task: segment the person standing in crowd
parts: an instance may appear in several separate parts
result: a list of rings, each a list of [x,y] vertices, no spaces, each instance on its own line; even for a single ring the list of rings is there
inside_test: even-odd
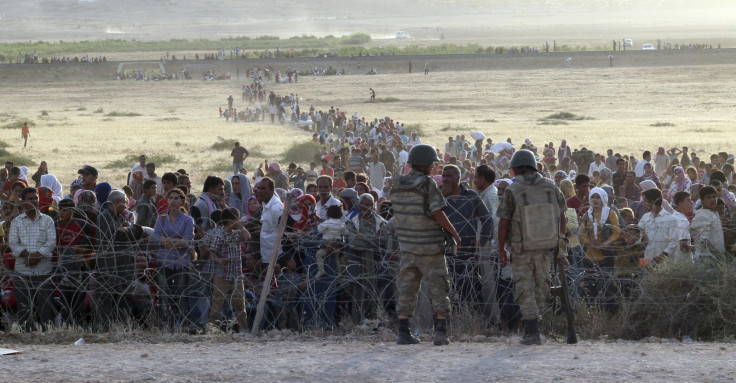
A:
[[[576,211],[580,222],[583,216],[587,211],[589,207],[588,195],[590,187],[590,178],[584,174],[578,174],[575,178],[575,195],[567,199],[566,206],[569,208],[577,210]]]
[[[244,161],[249,155],[248,150],[241,146],[239,142],[235,142],[234,147],[231,152],[231,156],[233,157],[233,174],[238,174],[244,166]]]
[[[240,213],[242,215],[246,214],[247,210],[247,202],[252,195],[252,188],[250,182],[246,176],[242,174],[235,174],[230,177],[232,187],[232,191],[228,197],[228,207],[236,208]]]
[[[386,168],[384,164],[378,160],[378,154],[375,153],[371,155],[371,160],[368,164],[368,171],[370,186],[377,190],[381,190],[383,186],[384,178],[386,175]]]
[[[718,198],[717,192],[715,188],[711,186],[706,186],[700,189],[699,194],[702,208],[697,210],[691,224],[691,234],[695,247],[695,254],[696,260],[705,257],[712,257],[716,255],[721,255],[725,253],[725,244],[723,232],[722,222],[716,210]]]
[[[261,226],[260,237],[261,261],[264,266],[275,260],[271,259],[277,246],[280,248],[280,244],[276,244],[279,220],[282,214],[284,208],[282,202],[275,193],[274,181],[268,177],[264,177],[258,184],[256,192],[257,197],[262,206],[261,219],[260,218]]]
[[[446,254],[451,278],[456,292],[460,301],[469,304],[475,309],[481,301],[480,297],[481,291],[477,261],[480,255],[480,250],[492,239],[493,231],[493,221],[491,216],[477,192],[460,183],[460,169],[454,165],[447,165],[443,168],[441,191],[446,200],[447,208],[446,214],[449,220],[461,238],[461,242],[457,243],[457,253],[453,254],[454,249],[448,248]]]
[[[329,176],[324,175],[317,178],[317,183],[318,195],[319,199],[317,200],[316,213],[319,217],[326,217],[328,208],[333,205],[341,205],[340,201],[332,195],[333,179]]]
[[[9,246],[15,259],[15,272],[12,280],[15,288],[18,311],[18,322],[22,331],[29,332],[33,329],[34,317],[38,314],[41,324],[41,329],[45,331],[49,323],[53,321],[55,314],[53,297],[54,285],[51,276],[54,266],[52,262],[53,251],[56,245],[56,233],[53,219],[48,215],[40,213],[38,209],[38,192],[35,188],[27,187],[21,193],[21,208],[23,212],[12,220],[8,237]]]
[[[205,180],[202,193],[195,203],[191,210],[191,215],[197,225],[201,227],[205,230],[209,230],[214,226],[210,219],[213,212],[228,207],[224,198],[225,194],[224,190],[225,184],[221,178],[214,176],[208,176]]]
[[[233,207],[222,210],[221,219],[223,229],[209,241],[208,249],[210,253],[208,258],[215,266],[216,271],[213,278],[212,303],[209,313],[209,323],[216,328],[220,328],[219,317],[223,304],[226,300],[232,309],[239,328],[233,327],[234,331],[244,331],[247,327],[247,314],[245,308],[245,295],[243,279],[241,245],[250,240],[251,236],[245,228],[245,223],[240,220],[240,212]]]
[[[663,203],[662,192],[655,187],[642,192],[642,201],[647,211],[639,220],[639,224],[644,230],[649,242],[645,250],[644,255],[645,263],[655,262],[656,263],[666,258],[674,256],[679,246],[679,239],[676,233],[677,225],[670,212],[663,208]]]
[[[411,148],[407,162],[413,167],[407,175],[395,175],[391,192],[394,215],[394,225],[402,254],[397,277],[397,283],[399,295],[397,309],[399,324],[397,344],[416,344],[421,341],[411,333],[409,320],[413,317],[421,281],[425,278],[429,288],[435,321],[433,344],[438,345],[447,345],[447,319],[450,313],[448,274],[444,254],[446,232],[459,244],[462,240],[444,213],[446,202],[434,179],[430,177],[435,162],[439,161],[435,149],[428,145],[417,145]]]
[[[191,263],[191,248],[194,235],[194,220],[185,212],[184,205],[186,198],[181,190],[173,188],[164,196],[168,201],[168,211],[157,218],[154,228],[154,237],[159,241],[159,248],[156,257],[160,280],[163,291],[162,300],[162,317],[166,319],[166,325],[188,327],[190,323],[189,302],[189,297],[186,292],[190,283],[189,270]]]
[[[504,265],[509,263],[506,245],[510,247],[512,253],[510,259],[515,280],[514,299],[520,307],[524,324],[524,335],[520,343],[527,345],[541,345],[541,339],[538,327],[540,313],[548,296],[551,263],[554,256],[566,257],[568,254],[555,254],[559,247],[559,241],[566,231],[565,212],[567,208],[564,197],[552,180],[543,178],[537,171],[537,164],[532,152],[522,149],[513,154],[510,165],[516,176],[514,182],[506,188],[498,207],[499,225],[499,262]]]
[[[137,202],[135,206],[135,211],[137,214],[137,219],[136,223],[145,227],[153,227],[156,221],[158,213],[154,199],[157,194],[157,183],[153,180],[146,180],[143,184],[143,193],[141,197]]]

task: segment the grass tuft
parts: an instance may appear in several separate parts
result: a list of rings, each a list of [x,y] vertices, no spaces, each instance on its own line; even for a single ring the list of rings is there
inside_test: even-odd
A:
[[[109,169],[120,168],[124,169],[129,168],[138,161],[140,154],[138,153],[133,153],[125,156],[124,158],[110,162],[103,167]],[[160,165],[173,163],[179,161],[179,158],[177,156],[170,154],[157,154],[159,153],[150,154],[146,153],[147,161],[149,163],[154,163],[159,167]]]
[[[134,117],[141,116],[141,114],[134,112],[123,112],[113,111],[106,114],[105,115],[105,116],[110,117]]]
[[[674,127],[675,125],[675,124],[667,122],[657,122],[653,124],[650,124],[650,126],[655,127]]]

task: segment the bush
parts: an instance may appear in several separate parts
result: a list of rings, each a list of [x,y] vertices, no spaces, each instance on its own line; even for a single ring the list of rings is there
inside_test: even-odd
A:
[[[374,103],[372,102],[381,103],[388,103],[397,102],[401,101],[401,100],[395,97],[386,97],[382,98],[377,98],[374,100],[369,100],[365,102],[368,103]]]
[[[297,163],[302,162],[308,162],[313,161],[316,153],[318,153],[322,146],[318,143],[313,141],[306,141],[308,142],[294,143],[284,152],[283,156],[284,162],[293,162]]]
[[[140,154],[134,154],[127,154],[124,158],[110,162],[103,167],[109,169],[118,168],[128,168],[138,161]],[[176,156],[169,154],[146,154],[148,164],[149,163],[155,163],[158,168],[160,165],[165,164],[173,163],[180,160]]]
[[[43,109],[40,113],[41,116],[47,116],[49,115],[48,111],[44,110]]]
[[[414,123],[416,124],[408,124],[404,126],[406,136],[409,137],[411,132],[415,130],[417,131],[417,136],[421,138],[425,134],[423,125]]]
[[[113,111],[108,113],[104,116],[111,117],[134,117],[141,116],[141,114],[134,112],[123,112]]]
[[[219,151],[230,150],[235,146],[235,142],[238,142],[238,140],[232,139],[226,139],[219,136],[218,137],[218,141],[211,145],[211,149]]]
[[[97,109],[93,112],[96,113],[103,113],[104,111],[105,110],[101,107]]]
[[[0,127],[2,129],[16,129],[20,130],[26,122],[27,122],[30,127],[34,126],[36,125],[34,121],[33,120],[25,119],[16,119],[1,126]]]
[[[675,124],[667,122],[657,122],[653,124],[650,124],[650,126],[655,127],[674,127],[675,125]]]
[[[14,164],[14,166],[34,166],[39,165],[30,158],[19,154],[9,152],[7,149],[11,146],[4,141],[0,141],[0,158],[3,162],[8,161],[12,161]]]

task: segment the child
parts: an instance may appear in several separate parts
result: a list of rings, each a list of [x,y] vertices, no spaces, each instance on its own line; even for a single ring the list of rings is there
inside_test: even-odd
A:
[[[341,221],[342,215],[342,210],[340,205],[332,205],[327,210],[327,219],[318,225],[318,232],[322,234],[325,245],[324,247],[317,251],[316,258],[318,269],[315,279],[319,279],[325,274],[324,263],[324,257],[336,251],[339,245],[338,242],[346,232],[346,228],[345,223]]]

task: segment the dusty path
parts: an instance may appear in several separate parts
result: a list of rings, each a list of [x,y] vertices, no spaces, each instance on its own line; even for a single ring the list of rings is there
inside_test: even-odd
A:
[[[518,339],[490,338],[470,343],[454,342],[448,347],[435,347],[427,343],[416,346],[398,346],[389,341],[351,340],[344,338],[325,340],[291,341],[244,337],[231,343],[212,343],[206,340],[190,343],[159,343],[125,342],[108,344],[62,345],[34,345],[4,344],[0,346],[24,350],[22,354],[0,357],[0,381],[9,382],[53,381],[57,382],[78,381],[90,382],[101,381],[257,381],[281,382],[322,381],[374,382],[485,381],[600,381],[731,381],[736,369],[733,344],[668,342],[664,343],[585,341],[577,345],[566,345],[549,342],[539,347],[517,346]]]

